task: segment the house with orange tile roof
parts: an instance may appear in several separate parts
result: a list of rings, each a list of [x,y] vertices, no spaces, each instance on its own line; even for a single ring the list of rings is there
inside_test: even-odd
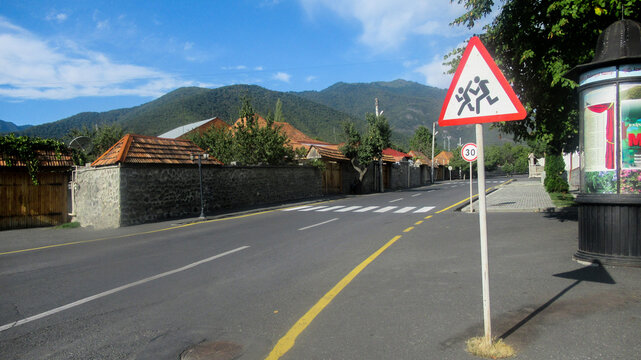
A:
[[[448,167],[451,160],[455,155],[451,152],[446,151],[442,151],[433,158],[435,170],[434,176],[436,180],[444,180],[449,177],[447,175],[449,172]]]
[[[416,164],[420,166],[431,166],[432,163],[430,159],[426,155],[419,151],[412,150],[407,154],[411,156],[415,163]]]
[[[383,161],[392,162],[396,162],[407,161],[407,160],[412,158],[411,156],[407,154],[400,151],[395,150],[391,148],[382,149]]]
[[[141,135],[127,134],[117,142],[109,149],[94,161],[91,165],[95,167],[123,164],[145,164],[182,165],[193,165],[192,155],[205,154],[205,151],[190,140],[161,138]],[[206,165],[222,165],[221,162],[210,156],[208,159],[202,159],[202,163]]]

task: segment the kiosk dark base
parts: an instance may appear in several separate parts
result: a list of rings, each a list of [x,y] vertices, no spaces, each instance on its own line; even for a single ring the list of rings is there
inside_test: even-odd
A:
[[[574,255],[575,260],[606,265],[641,267],[641,196],[631,195],[583,194],[578,196],[576,200],[579,204],[578,218],[579,226],[579,239],[578,250]]]

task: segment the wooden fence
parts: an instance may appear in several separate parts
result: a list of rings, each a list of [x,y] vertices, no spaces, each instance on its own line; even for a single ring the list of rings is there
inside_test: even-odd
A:
[[[38,176],[39,185],[34,185],[26,171],[0,171],[0,230],[35,227],[57,225],[67,222],[68,214],[68,172],[41,172]]]

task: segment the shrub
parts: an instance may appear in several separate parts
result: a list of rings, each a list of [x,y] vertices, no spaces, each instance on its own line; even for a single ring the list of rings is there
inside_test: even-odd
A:
[[[565,165],[563,158],[559,155],[547,155],[545,161],[545,167],[546,177],[544,183],[545,188],[548,193],[559,192],[566,192],[569,190],[569,186],[566,180],[562,176],[564,171]]]

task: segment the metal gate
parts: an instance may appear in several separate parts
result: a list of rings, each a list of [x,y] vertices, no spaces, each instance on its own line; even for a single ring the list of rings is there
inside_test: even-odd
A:
[[[326,164],[326,168],[323,173],[322,182],[323,190],[325,194],[329,194],[342,193],[342,185],[341,168],[340,164],[336,162],[328,161]]]

